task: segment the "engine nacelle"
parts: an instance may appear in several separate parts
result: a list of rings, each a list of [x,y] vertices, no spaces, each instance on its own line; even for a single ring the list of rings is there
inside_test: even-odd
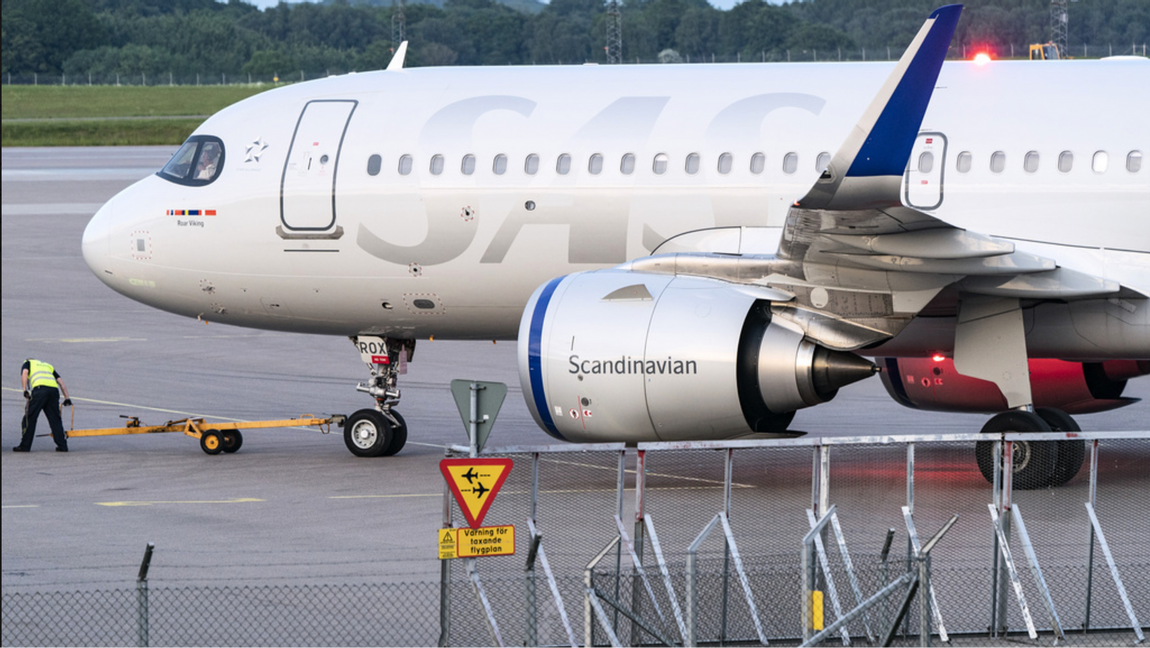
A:
[[[720,439],[758,432],[783,432],[796,410],[830,400],[839,387],[872,374],[875,365],[853,354],[831,351],[810,342],[786,323],[771,320],[770,304],[738,286],[702,278],[644,274],[615,270],[580,273],[556,279],[538,288],[529,301],[521,321],[518,344],[520,379],[528,407],[539,426],[558,439],[576,442],[628,442]]]
[[[884,367],[882,378],[883,384],[894,399],[907,407],[935,411],[992,413],[1008,410],[1006,401],[995,383],[959,374],[955,369],[952,359],[944,357],[929,358],[878,358],[880,365]],[[1121,397],[1127,379],[1150,373],[1150,361],[1108,361],[1100,363],[1071,362],[1054,359],[1030,359],[1029,364],[1032,394],[1035,406],[1058,408],[1072,415],[1106,411],[1134,403],[1139,399]]]

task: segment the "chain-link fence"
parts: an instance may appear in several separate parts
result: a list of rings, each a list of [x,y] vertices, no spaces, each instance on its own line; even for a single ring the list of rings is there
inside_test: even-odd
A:
[[[307,645],[435,645],[438,640],[438,583],[400,583],[345,585],[155,588],[147,590],[145,606],[137,589],[3,595],[3,646],[122,645],[222,646]]]
[[[10,85],[102,85],[129,86],[264,84],[294,83],[357,71],[337,68],[303,70],[282,70],[271,73],[249,73],[241,70],[180,73],[157,71],[84,71],[56,74],[29,73],[5,74],[0,82]],[[639,57],[621,60],[622,64],[758,63],[769,62],[842,62],[895,61],[903,52],[902,48],[885,48],[778,49],[722,55],[711,53],[694,53],[665,50],[654,59]],[[1065,57],[1079,59],[1096,59],[1114,56],[1148,56],[1147,43],[1072,44]],[[1029,44],[990,44],[976,47],[960,45],[954,46],[948,54],[950,60],[968,60],[982,52],[996,59],[1029,59]],[[526,62],[532,65],[573,64],[578,65],[593,61],[548,61]]]
[[[85,592],[3,594],[3,645],[575,645],[623,645],[773,643],[924,645],[929,640],[961,645],[1008,645],[1021,641],[1049,645],[1131,645],[1150,616],[1150,550],[1145,492],[1150,492],[1150,433],[1063,435],[971,435],[664,444],[573,446],[491,449],[484,456],[511,457],[514,465],[488,512],[484,525],[516,525],[515,555],[444,561],[441,582],[298,586],[147,588]],[[445,525],[463,526],[459,506],[445,491],[443,513]],[[536,548],[530,526],[542,535]]]

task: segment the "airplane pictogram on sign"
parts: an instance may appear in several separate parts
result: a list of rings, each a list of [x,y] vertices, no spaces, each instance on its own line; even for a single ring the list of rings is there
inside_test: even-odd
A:
[[[471,528],[479,528],[496,495],[511,471],[513,460],[504,458],[466,458],[464,459],[445,459],[440,462],[440,468],[443,475]]]

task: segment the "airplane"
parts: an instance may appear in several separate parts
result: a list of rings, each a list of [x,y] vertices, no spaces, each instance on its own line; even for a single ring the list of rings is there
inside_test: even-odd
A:
[[[486,488],[482,483],[479,483],[478,486],[472,489],[472,492],[474,492],[478,498],[482,498],[483,495],[491,489]]]
[[[469,485],[473,483],[473,479],[479,476],[475,472],[473,467],[470,467],[468,471],[461,476],[467,480]]]
[[[1150,374],[1150,172],[1142,161],[1150,145],[1150,124],[1137,106],[1150,105],[1150,60],[973,63],[945,59],[962,6],[949,5],[932,12],[898,63],[844,63],[402,68],[402,54],[386,70],[339,76],[277,88],[232,105],[206,120],[162,169],[116,195],[95,214],[83,234],[83,258],[100,280],[124,296],[173,313],[237,326],[350,337],[371,375],[356,387],[376,402],[348,417],[344,442],[356,456],[393,456],[407,440],[398,384],[419,339],[515,339],[527,408],[544,432],[568,442],[697,440],[786,435],[797,410],[829,401],[841,387],[879,371],[890,395],[911,408],[993,413],[982,432],[1077,431],[1074,415],[1131,404],[1121,394],[1127,381]],[[1042,488],[1068,480],[1082,466],[1082,443],[1044,441],[1015,444],[1015,488]],[[991,471],[989,441],[975,451],[984,475]]]

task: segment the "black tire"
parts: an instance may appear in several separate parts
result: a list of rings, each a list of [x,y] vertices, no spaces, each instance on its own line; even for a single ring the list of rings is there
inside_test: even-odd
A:
[[[390,410],[390,413],[395,419],[398,424],[398,427],[393,426],[392,439],[388,446],[381,456],[393,456],[402,450],[407,440],[407,428],[405,419],[396,410]]]
[[[1021,490],[1044,489],[1052,484],[1058,462],[1057,441],[1014,441],[1012,462],[1013,488]],[[981,432],[985,434],[996,434],[1006,432],[1050,432],[1050,427],[1037,413],[1015,410],[994,415],[983,427]],[[993,470],[996,459],[992,441],[981,441],[976,444],[975,453],[978,466],[986,481],[993,483]]]
[[[1056,443],[1058,447],[1058,455],[1056,471],[1051,486],[1057,487],[1067,483],[1077,475],[1083,464],[1085,456],[1085,441],[1060,441]],[[1072,417],[1061,410],[1050,408],[1036,408],[1035,412],[1056,432],[1080,432],[1081,428]]]
[[[201,449],[208,455],[217,455],[223,451],[223,443],[222,436],[217,430],[208,430],[201,435],[200,442]]]
[[[226,453],[235,453],[242,447],[243,441],[243,434],[238,430],[230,430],[222,433],[223,447],[223,451]]]
[[[344,425],[344,438],[346,447],[355,455],[361,457],[374,457],[381,456],[391,444],[393,436],[393,426],[381,413],[373,409],[362,409],[349,416]]]

